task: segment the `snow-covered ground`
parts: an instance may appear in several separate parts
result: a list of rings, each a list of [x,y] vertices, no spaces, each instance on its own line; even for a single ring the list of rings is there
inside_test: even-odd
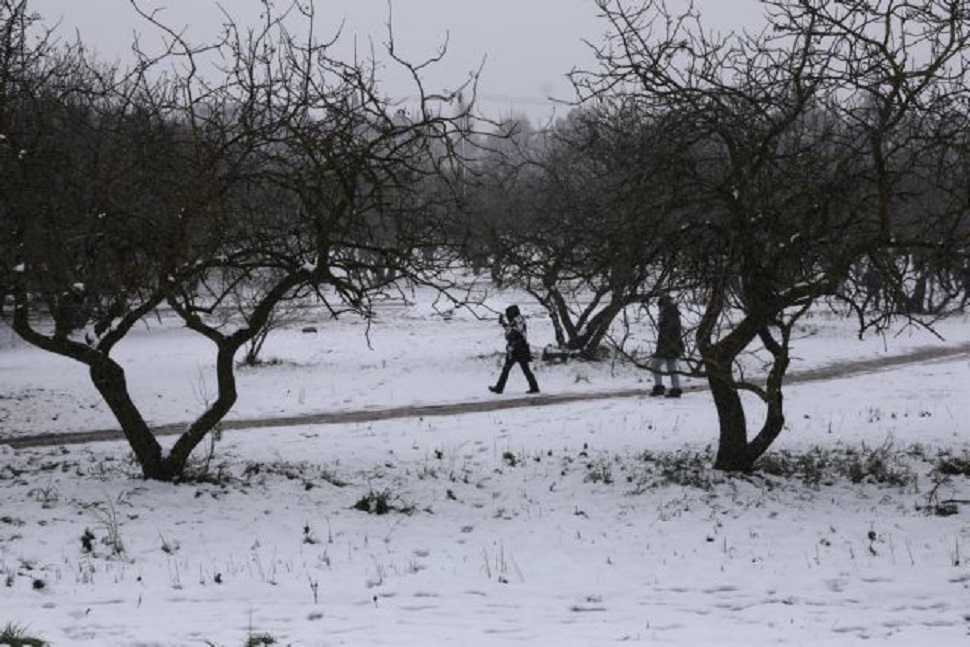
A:
[[[680,400],[629,397],[450,416],[229,431],[200,449],[195,469],[208,468],[209,482],[175,485],[142,481],[124,442],[15,450],[0,445],[0,630],[9,623],[56,645],[242,645],[246,644],[315,645],[604,645],[620,642],[681,645],[962,645],[970,642],[970,501],[969,477],[931,474],[940,452],[970,461],[970,359],[961,356],[832,381],[791,384],[787,391],[788,428],[776,444],[776,456],[803,463],[796,476],[725,477],[706,468],[716,437],[715,408],[699,382]],[[237,419],[513,398],[527,387],[515,372],[504,397],[487,393],[498,372],[503,342],[498,324],[460,311],[445,319],[419,300],[418,305],[385,307],[369,331],[358,321],[305,319],[271,336],[263,355],[279,362],[240,372],[240,400],[230,417]],[[28,347],[0,328],[0,437],[113,427],[113,421],[80,366]],[[172,325],[141,328],[118,348],[139,404],[154,424],[187,421],[212,397],[212,348]],[[821,312],[806,322],[791,371],[970,341],[970,325],[962,318],[941,323],[942,341],[915,329],[859,341],[845,319]],[[649,376],[623,364],[536,365],[543,395],[649,388]],[[861,465],[905,483],[852,482],[820,464]],[[552,342],[551,326],[522,299],[535,347]],[[949,500],[956,515],[929,514],[928,506]],[[389,514],[370,514],[363,504],[387,504]]]

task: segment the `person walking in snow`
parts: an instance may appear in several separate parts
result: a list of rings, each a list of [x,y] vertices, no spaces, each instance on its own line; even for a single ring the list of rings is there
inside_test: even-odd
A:
[[[649,395],[654,397],[664,395],[669,398],[679,398],[682,393],[680,386],[678,371],[678,358],[684,354],[684,347],[679,309],[669,294],[663,293],[658,300],[659,314],[658,318],[656,348],[650,362],[650,369],[653,373],[654,385]],[[662,371],[664,366],[670,377],[671,387],[669,391],[665,389],[662,378]]]
[[[488,387],[491,392],[498,394],[503,392],[512,367],[517,363],[521,367],[529,386],[527,393],[539,393],[539,386],[529,364],[532,359],[531,349],[528,343],[526,322],[517,305],[511,305],[506,308],[505,315],[499,315],[499,323],[504,327],[506,343],[506,358],[499,378],[496,384]]]

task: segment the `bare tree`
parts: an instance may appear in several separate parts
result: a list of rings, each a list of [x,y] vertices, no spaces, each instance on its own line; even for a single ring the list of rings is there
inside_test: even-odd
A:
[[[694,8],[672,13],[661,0],[646,0],[635,4],[598,0],[612,33],[608,42],[596,50],[600,69],[573,74],[576,87],[589,98],[635,102],[645,114],[677,117],[666,133],[677,142],[663,150],[689,152],[670,159],[682,172],[678,194],[692,196],[679,214],[686,236],[675,267],[702,310],[694,333],[698,355],[691,370],[707,379],[717,408],[720,428],[716,468],[747,471],[781,433],[785,421],[782,394],[796,324],[812,305],[827,299],[843,299],[857,312],[862,327],[882,324],[903,311],[906,280],[897,261],[910,250],[960,247],[949,235],[966,232],[967,205],[953,174],[933,174],[955,151],[952,136],[967,126],[968,2],[943,0],[914,4],[888,1],[831,3],[818,0],[764,0],[767,28],[757,33],[718,35],[704,29]],[[865,309],[845,287],[854,267],[864,259],[882,272],[887,303],[879,314]],[[755,379],[741,371],[739,357],[759,347],[766,355],[767,380]],[[764,419],[751,438],[741,392],[755,393],[765,405]]]
[[[413,65],[395,53],[392,34],[387,44],[390,57],[411,74],[419,100],[406,110],[379,93],[374,58],[346,63],[330,56],[332,41],[319,42],[313,32],[313,4],[295,4],[281,15],[267,1],[264,24],[246,31],[228,17],[224,40],[198,48],[133,3],[136,10],[166,38],[161,54],[139,53],[139,62],[127,73],[97,68],[80,48],[31,50],[23,41],[27,3],[6,3],[16,15],[2,17],[7,48],[18,48],[26,63],[3,88],[0,128],[10,139],[1,162],[17,176],[3,220],[13,266],[3,274],[12,284],[12,325],[17,334],[42,349],[70,357],[89,366],[93,382],[117,418],[147,479],[172,480],[183,475],[190,454],[237,401],[234,356],[266,327],[279,303],[299,291],[312,290],[327,309],[369,315],[372,295],[394,287],[398,276],[428,281],[440,257],[421,253],[443,243],[429,191],[451,151],[454,118],[434,106],[451,104],[453,96],[426,93],[421,71],[444,55]],[[123,367],[111,358],[111,351],[136,323],[164,303],[189,328],[214,344],[218,394],[165,453],[128,393]],[[220,312],[242,284],[249,288],[248,311],[230,326]],[[216,79],[201,72],[206,60],[222,62]],[[288,29],[294,19],[303,19],[300,36]]]

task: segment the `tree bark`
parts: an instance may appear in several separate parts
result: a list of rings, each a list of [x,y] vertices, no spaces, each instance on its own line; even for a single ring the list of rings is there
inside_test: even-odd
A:
[[[719,425],[718,448],[714,466],[715,469],[727,471],[749,471],[753,465],[748,452],[747,429],[747,420],[740,394],[731,375],[731,362],[729,361],[708,369],[708,381],[717,412]]]
[[[142,468],[143,476],[147,479],[166,481],[171,481],[178,473],[171,470],[167,462],[163,457],[161,448],[150,429],[129,395],[124,369],[107,356],[103,356],[88,366],[93,383],[116,418],[138,461]]]
[[[208,409],[190,425],[189,429],[178,438],[169,455],[167,461],[173,471],[178,474],[183,473],[189,457],[198,445],[230,411],[238,396],[233,365],[235,353],[238,348],[237,344],[223,341],[219,346],[216,365],[218,390],[218,397]]]
[[[785,418],[783,404],[783,380],[790,362],[789,349],[790,329],[785,329],[782,333],[782,342],[774,339],[766,327],[759,334],[765,346],[771,353],[773,357],[773,364],[767,380],[767,384],[763,398],[766,408],[765,420],[762,428],[748,446],[748,457],[752,464],[766,452],[784,428]]]

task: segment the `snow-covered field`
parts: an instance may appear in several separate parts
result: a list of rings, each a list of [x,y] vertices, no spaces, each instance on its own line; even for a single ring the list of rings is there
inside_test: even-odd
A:
[[[196,469],[207,469],[209,482],[178,486],[142,481],[124,442],[16,450],[0,445],[0,630],[9,623],[56,645],[299,645],[603,645],[621,642],[681,645],[962,645],[970,643],[970,478],[930,473],[941,452],[970,462],[970,359],[964,356],[832,381],[791,384],[787,389],[788,428],[776,444],[777,463],[803,461],[795,476],[726,477],[707,469],[717,425],[711,398],[695,380],[681,401],[631,397],[461,415],[228,431],[198,454]],[[420,303],[383,309],[366,340],[362,322],[305,319],[271,336],[264,354],[278,363],[240,371],[240,400],[231,416],[237,419],[515,398],[527,387],[515,372],[503,397],[487,393],[498,372],[503,342],[498,325],[459,311],[447,319]],[[113,427],[82,366],[31,349],[0,327],[0,437]],[[140,407],[154,424],[188,421],[212,395],[211,348],[172,325],[142,328],[119,348]],[[791,371],[969,341],[970,327],[962,317],[941,324],[942,341],[914,329],[859,341],[846,320],[820,313],[808,321]],[[543,395],[649,388],[649,376],[622,364],[537,365]],[[835,466],[866,466],[903,484],[860,482],[836,474]],[[535,348],[552,342],[551,326],[521,300]],[[928,507],[950,500],[949,515],[930,514]],[[369,514],[364,504],[388,506],[388,514]]]

